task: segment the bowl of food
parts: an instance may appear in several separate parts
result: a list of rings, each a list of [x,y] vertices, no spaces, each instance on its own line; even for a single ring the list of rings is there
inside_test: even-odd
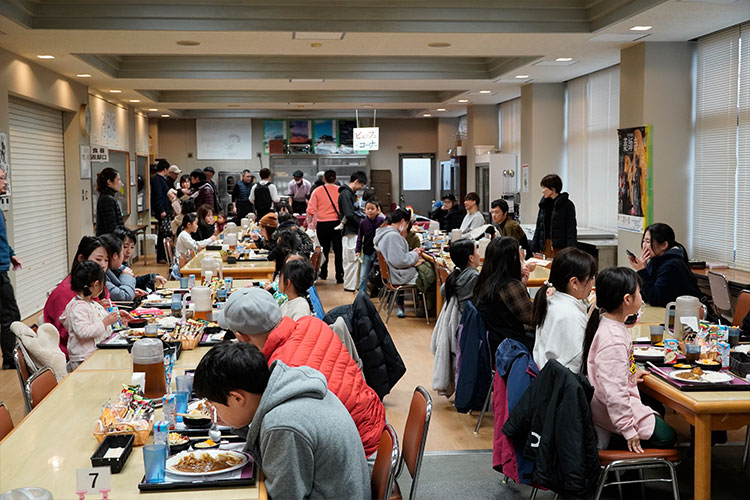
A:
[[[147,320],[138,318],[139,319],[134,319],[129,322],[128,325],[129,328],[143,328],[147,325]]]
[[[200,439],[192,440],[192,448],[195,450],[201,450],[216,449],[220,447],[220,443],[214,441],[210,439],[204,439]]]
[[[192,410],[183,416],[183,421],[186,427],[193,429],[205,429],[211,427],[212,423],[212,419],[210,415],[201,411],[202,410]]]
[[[700,359],[694,362],[704,370],[713,371],[719,371],[721,368],[721,362],[711,359]]]
[[[170,452],[170,456],[186,450],[190,447],[190,442],[189,438],[179,433],[171,432],[168,437],[168,441]]]

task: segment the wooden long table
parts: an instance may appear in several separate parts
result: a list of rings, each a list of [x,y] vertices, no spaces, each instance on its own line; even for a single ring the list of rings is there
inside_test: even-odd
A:
[[[232,264],[223,263],[222,269],[224,277],[231,277],[237,279],[272,279],[275,269],[275,262],[263,261],[245,261]],[[202,250],[184,266],[179,271],[184,277],[193,274],[197,277],[202,277],[201,264],[204,257],[210,255],[221,259],[219,251]]]
[[[102,403],[120,393],[122,384],[130,382],[130,370],[108,370],[77,370],[69,375],[31,412],[16,427],[0,444],[0,491],[29,486],[37,486],[49,490],[55,498],[64,499],[76,498],[76,468],[91,468],[90,457],[99,445],[93,435],[94,425],[100,414]],[[267,495],[261,477],[255,487],[223,488],[168,492],[152,492],[144,494],[142,498],[192,499],[266,499]],[[131,499],[139,496],[138,484],[144,474],[142,447],[135,447],[121,472],[111,476],[111,498],[122,499]],[[118,350],[111,356],[129,360],[131,355],[125,350]],[[161,420],[161,410],[156,410],[156,418]],[[91,498],[102,498],[98,495]]]

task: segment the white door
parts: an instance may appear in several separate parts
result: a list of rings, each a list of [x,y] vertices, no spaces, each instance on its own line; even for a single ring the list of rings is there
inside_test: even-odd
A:
[[[23,269],[15,273],[16,279],[15,292],[22,319],[42,309],[46,300],[46,293],[60,282],[68,274],[67,233],[62,112],[23,100],[11,97],[9,101],[10,125],[10,180],[15,252],[23,262]]]

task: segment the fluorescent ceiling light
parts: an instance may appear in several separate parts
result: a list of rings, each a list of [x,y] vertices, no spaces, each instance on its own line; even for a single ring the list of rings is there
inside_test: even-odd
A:
[[[116,89],[112,89],[108,91],[111,93],[121,93],[122,91],[123,90]]]
[[[176,42],[177,45],[184,46],[198,46],[202,43],[201,42],[192,40],[181,40]]]
[[[652,26],[644,25],[639,25],[629,28],[630,31],[647,31],[652,29],[653,28]]]
[[[560,62],[567,62],[572,61],[572,58],[568,57],[559,57],[555,59],[555,61]]]
[[[345,32],[293,32],[293,39],[300,40],[341,40],[345,37]]]
[[[595,36],[589,39],[589,41],[596,42],[603,42],[607,43],[614,42],[632,42],[649,36],[648,34],[642,33],[632,32],[634,33],[602,33]]]
[[[467,103],[470,101],[467,99],[459,99],[458,102],[461,103]]]
[[[141,102],[140,99],[130,99],[129,102],[132,103],[139,103]]]
[[[161,117],[165,118],[171,116],[168,114],[162,114]]]
[[[444,42],[431,42],[427,44],[429,45],[427,46],[434,48],[444,48],[449,47],[452,45],[450,43]]]
[[[158,110],[158,108],[149,108],[148,111],[153,112],[159,111]]]
[[[488,90],[480,90],[479,93],[482,94],[488,94],[492,93],[492,91]]]
[[[513,78],[520,79],[525,79],[529,78],[529,75],[525,75],[521,74],[519,75],[515,75],[515,77]]]
[[[290,78],[289,81],[291,83],[324,83],[326,79],[318,79],[298,78]]]
[[[89,78],[93,75],[86,73],[78,73],[77,75],[76,73],[76,77],[83,78]]]
[[[433,115],[429,114],[423,114],[423,117],[430,117]]]
[[[446,110],[446,108],[438,108],[437,111],[440,112],[445,112]]]
[[[39,59],[55,59],[55,56],[51,55],[43,54],[35,56]]]

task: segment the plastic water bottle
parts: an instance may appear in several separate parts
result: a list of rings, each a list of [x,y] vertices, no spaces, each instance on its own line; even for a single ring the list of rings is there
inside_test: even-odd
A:
[[[155,422],[154,427],[154,444],[168,444],[169,422],[165,420]]]
[[[191,274],[189,275],[188,284],[188,288],[191,289],[195,286],[196,277],[195,274]]]
[[[176,398],[174,394],[170,392],[164,395],[163,406],[163,419],[168,422],[169,429],[174,429],[176,424]]]

